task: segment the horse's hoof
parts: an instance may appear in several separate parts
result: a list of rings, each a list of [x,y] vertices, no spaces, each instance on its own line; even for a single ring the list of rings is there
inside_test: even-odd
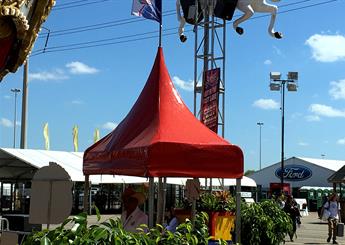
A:
[[[235,27],[237,28],[235,29],[238,34],[241,35],[245,32],[244,31],[243,28],[239,27]]]
[[[183,42],[184,42],[188,39],[187,38],[185,35],[181,35],[180,37],[180,41]]]
[[[278,32],[275,32],[274,35],[275,38],[280,39],[283,37],[282,33]]]

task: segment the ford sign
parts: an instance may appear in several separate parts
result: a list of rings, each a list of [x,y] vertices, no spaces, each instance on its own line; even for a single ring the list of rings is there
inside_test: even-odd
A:
[[[311,169],[301,165],[286,165],[284,168],[284,174],[283,176],[285,180],[292,181],[303,181],[311,177],[312,176],[312,172]],[[279,178],[281,178],[281,168],[279,168],[275,171],[275,175]]]

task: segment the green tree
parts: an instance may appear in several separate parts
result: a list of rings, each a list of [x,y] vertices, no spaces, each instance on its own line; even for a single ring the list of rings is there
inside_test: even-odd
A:
[[[247,170],[244,174],[244,176],[248,176],[256,172],[254,171],[256,170]]]

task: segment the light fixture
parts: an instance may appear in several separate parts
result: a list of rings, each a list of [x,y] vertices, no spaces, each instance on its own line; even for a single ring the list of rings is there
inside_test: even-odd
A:
[[[292,92],[296,92],[297,90],[297,84],[293,82],[289,82],[287,85],[287,90]]]
[[[289,80],[298,80],[298,72],[288,72],[287,77]]]
[[[279,83],[272,83],[271,81],[270,86],[270,90],[273,91],[279,91],[281,86]]]
[[[281,76],[281,73],[279,72],[270,72],[270,79],[273,80],[280,80]]]

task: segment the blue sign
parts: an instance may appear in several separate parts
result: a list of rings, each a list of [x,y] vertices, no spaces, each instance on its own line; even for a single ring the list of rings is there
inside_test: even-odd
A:
[[[312,176],[312,172],[311,169],[301,165],[288,165],[284,166],[284,172],[283,177],[285,180],[292,181],[303,181],[311,177]],[[281,178],[281,174],[282,174],[281,168],[279,168],[275,171],[275,175],[279,178]]]

